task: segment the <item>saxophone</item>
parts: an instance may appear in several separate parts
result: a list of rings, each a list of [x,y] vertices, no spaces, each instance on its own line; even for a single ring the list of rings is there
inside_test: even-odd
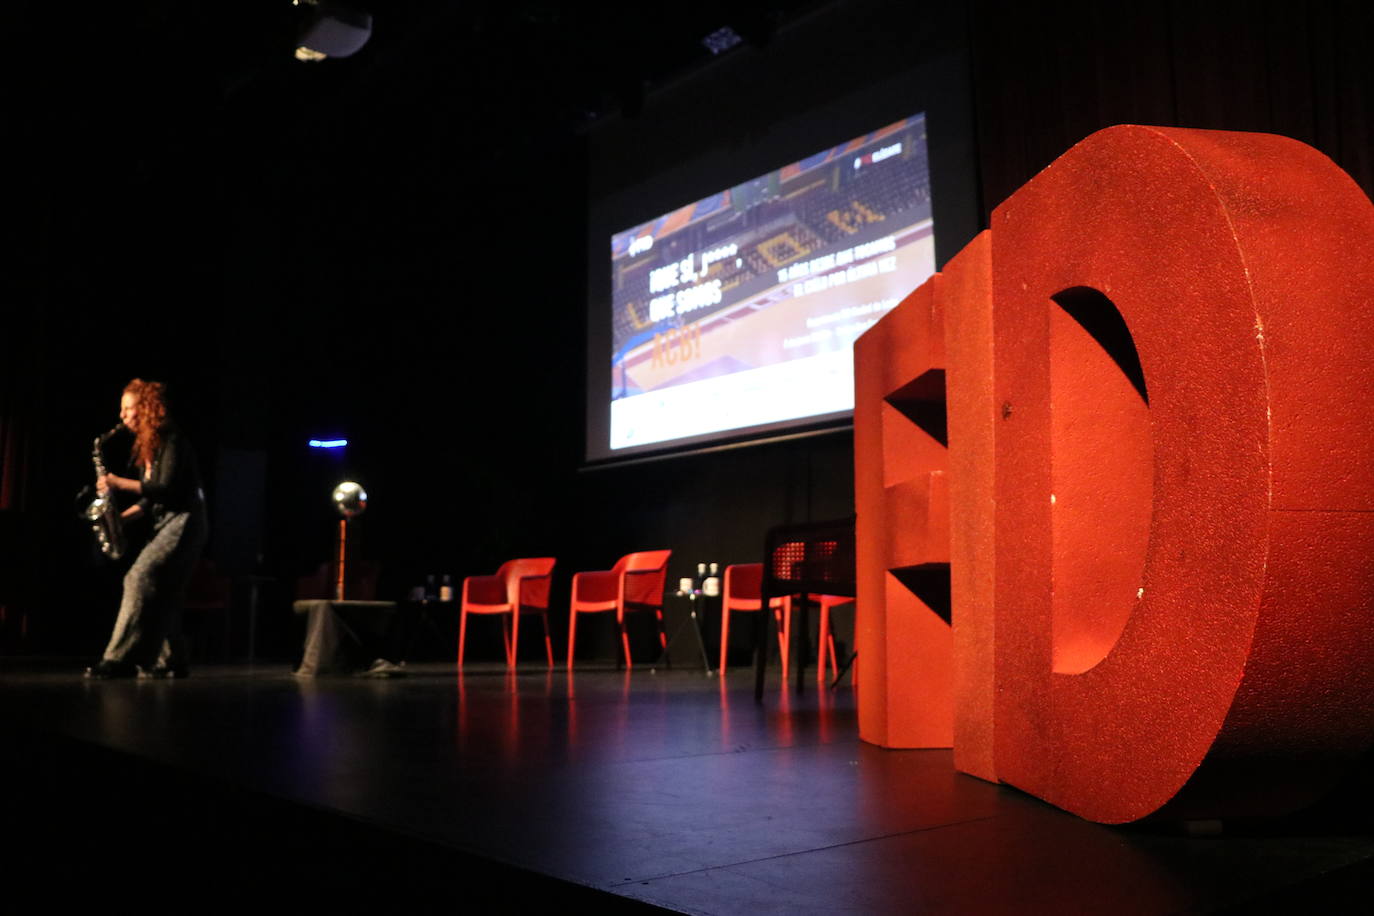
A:
[[[126,543],[119,511],[112,490],[104,493],[98,493],[85,510],[85,517],[91,523],[101,552],[112,560],[119,560],[125,551]],[[105,443],[124,428],[121,423],[95,439],[93,450],[93,460],[97,475],[104,475],[106,471],[103,462],[102,450]]]

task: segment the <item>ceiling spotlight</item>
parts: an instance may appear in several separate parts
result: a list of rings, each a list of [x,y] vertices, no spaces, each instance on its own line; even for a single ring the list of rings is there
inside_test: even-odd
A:
[[[743,41],[742,37],[730,26],[724,26],[702,38],[702,44],[714,55],[718,55],[734,47]]]
[[[293,5],[304,13],[304,20],[298,32],[295,58],[304,61],[317,61],[332,57],[337,58],[347,57],[357,52],[366,44],[371,34],[372,18],[369,13],[323,0],[292,0]]]

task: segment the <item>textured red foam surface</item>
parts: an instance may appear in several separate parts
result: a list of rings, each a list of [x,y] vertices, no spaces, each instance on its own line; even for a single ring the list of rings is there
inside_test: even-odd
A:
[[[952,741],[952,637],[947,622],[888,570],[949,563],[949,502],[946,481],[947,449],[931,431],[930,410],[943,411],[944,336],[935,283],[924,284],[856,342],[856,608],[856,648],[862,661],[858,664],[860,733],[864,740],[889,747],[949,747]]]
[[[895,711],[939,694],[938,665],[910,666],[911,614],[894,612],[886,570],[936,550],[937,530],[898,491],[924,468],[937,474],[926,444],[897,439],[885,399],[934,365],[947,369],[955,765],[984,778],[998,778],[1094,821],[1125,822],[1160,812],[1190,817],[1283,812],[1313,800],[1374,737],[1374,513],[1374,427],[1364,414],[1373,397],[1374,207],[1346,175],[1309,146],[1271,135],[1123,126],[1099,132],[1073,148],[994,211],[991,228],[856,344],[856,498],[859,514],[861,736],[876,743],[907,747]]]
[[[951,582],[954,694],[954,761],[958,770],[995,781],[993,700],[994,692],[994,504],[993,499],[995,434],[1000,421],[993,400],[992,295],[991,236],[984,231],[945,265],[938,287],[944,311],[949,442],[950,446]]]
[[[1374,627],[1357,634],[1350,619],[1369,619],[1370,599],[1331,583],[1332,567],[1352,581],[1367,580],[1372,546],[1359,514],[1369,508],[1370,426],[1345,400],[1366,401],[1371,388],[1369,319],[1374,308],[1374,208],[1346,175],[1310,147],[1276,136],[1126,126],[1099,132],[1070,150],[995,211],[993,221],[995,399],[1013,405],[996,438],[996,770],[1001,779],[1093,820],[1124,823],[1168,805],[1180,816],[1275,812],[1316,794],[1330,773],[1309,765],[1367,745],[1374,720],[1374,686],[1345,674],[1374,660]],[[1058,369],[1051,297],[1074,288],[1094,289],[1110,300],[1127,324],[1148,386],[1148,443],[1134,421],[1120,421],[1119,450],[1099,436],[1067,441],[1056,424],[1057,394],[1103,398],[1105,412],[1124,410],[1119,393]],[[1080,519],[1066,518],[1052,498],[1057,487],[1114,486],[1128,515],[1148,489],[1148,544],[1137,577],[1125,579],[1138,543],[1114,527],[1093,550]],[[1118,613],[1121,585],[1136,586],[1138,597],[1102,658],[1089,666],[1058,664],[1056,614]],[[1182,791],[1203,768],[1251,770],[1266,760],[1264,784],[1240,795]],[[1319,513],[1324,567],[1294,563],[1314,511]],[[1151,444],[1153,474],[1122,473]],[[1054,598],[1063,589],[1078,604],[1061,612]],[[1065,557],[1055,550],[1064,529],[1075,550]],[[1313,602],[1300,596],[1339,593],[1342,600]],[[1116,583],[1098,578],[1103,565],[1116,568]]]

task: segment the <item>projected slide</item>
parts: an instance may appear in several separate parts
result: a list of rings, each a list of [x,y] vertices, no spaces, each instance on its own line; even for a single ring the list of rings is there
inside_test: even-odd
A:
[[[853,409],[852,341],[934,272],[935,260],[924,115],[915,115],[612,236],[612,370],[610,449],[622,449],[714,434],[731,434],[842,413]]]

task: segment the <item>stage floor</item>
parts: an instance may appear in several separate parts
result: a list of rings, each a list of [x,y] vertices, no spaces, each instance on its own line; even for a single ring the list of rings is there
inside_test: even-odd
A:
[[[1079,820],[1018,792],[955,773],[949,751],[886,751],[858,741],[853,690],[789,692],[774,684],[759,707],[748,668],[718,679],[695,671],[526,670],[512,677],[499,668],[414,665],[399,679],[294,678],[284,666],[200,668],[188,681],[85,681],[75,667],[2,659],[0,665],[7,873],[38,888],[143,891],[149,880],[173,896],[341,905],[532,912],[551,902],[586,902],[602,911],[663,909],[689,913],[1109,913],[1248,912],[1320,907],[1326,912],[1368,912],[1374,899],[1374,833],[1364,809],[1326,810],[1280,823],[1108,828]]]

